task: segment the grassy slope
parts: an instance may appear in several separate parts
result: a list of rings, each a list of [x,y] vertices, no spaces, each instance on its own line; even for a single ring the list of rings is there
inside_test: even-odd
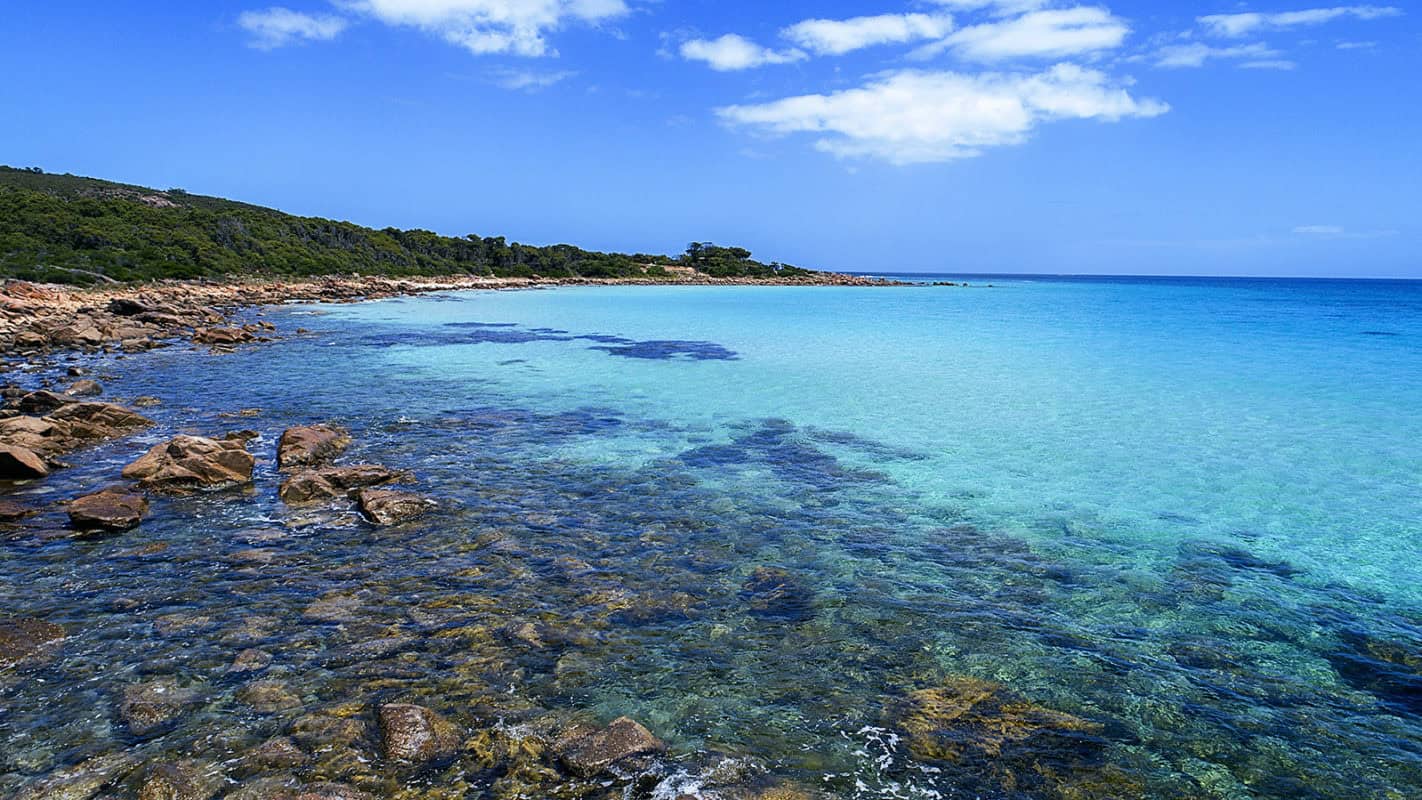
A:
[[[455,274],[562,277],[625,277],[662,274],[661,265],[684,263],[708,274],[752,277],[798,273],[797,268],[753,262],[745,251],[716,247],[684,262],[660,256],[597,253],[566,245],[538,247],[506,243],[502,237],[444,237],[425,230],[372,229],[340,221],[291,215],[259,206],[172,190],[165,191],[82,177],[0,167],[0,276],[78,284],[230,276],[305,276],[352,273],[395,276]]]

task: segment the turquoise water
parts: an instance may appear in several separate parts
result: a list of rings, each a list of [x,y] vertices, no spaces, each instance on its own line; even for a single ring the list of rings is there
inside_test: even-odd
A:
[[[214,727],[235,730],[221,746],[236,754],[289,722],[248,712],[233,699],[241,684],[211,677],[232,656],[239,617],[271,620],[261,639],[279,656],[272,668],[314,707],[396,694],[416,697],[476,725],[541,709],[638,718],[673,745],[654,792],[717,791],[705,765],[722,753],[834,797],[1014,797],[1409,798],[1422,788],[1422,283],[1376,282],[990,278],[962,287],[849,288],[619,287],[472,293],[269,312],[281,329],[313,332],[229,356],[157,351],[111,367],[114,394],[163,396],[159,432],[256,428],[269,446],[286,424],[334,419],[353,429],[356,457],[412,469],[445,509],[424,524],[375,534],[340,514],[293,513],[271,499],[269,465],[250,495],[160,502],[140,532],[101,542],[15,538],[0,580],[0,602],[84,631],[43,682],[0,683],[0,737],[21,743],[0,770],[12,784],[123,741],[103,708],[126,679],[157,673],[203,687],[207,704],[144,753],[209,748]],[[1031,737],[987,757],[980,728],[950,731],[977,756],[949,759],[915,744],[902,709],[910,693],[967,679],[997,682],[1025,702],[1091,723],[1089,740]],[[113,471],[133,454],[130,441],[38,491],[61,494]],[[333,626],[301,617],[309,603],[334,592],[362,598],[361,619]],[[407,643],[370,663],[333,665],[326,654],[396,632]],[[335,776],[387,794],[394,784],[379,771]],[[275,551],[263,568],[233,567],[235,554],[257,546]],[[209,618],[175,636],[154,619],[175,614]],[[538,646],[506,633],[526,621],[539,627]],[[489,793],[458,764],[429,784],[461,779]],[[144,613],[114,612],[115,597],[137,598]],[[259,406],[261,415],[233,421],[216,413]],[[150,538],[168,545],[162,554],[132,554]]]

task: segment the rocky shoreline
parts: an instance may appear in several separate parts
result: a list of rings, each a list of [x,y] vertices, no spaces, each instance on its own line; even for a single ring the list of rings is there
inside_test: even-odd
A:
[[[339,303],[450,291],[525,289],[562,286],[661,285],[733,286],[907,286],[900,282],[835,273],[768,279],[717,278],[679,273],[671,279],[503,278],[480,276],[454,276],[434,278],[333,277],[306,280],[170,281],[131,286],[84,288],[10,280],[0,287],[0,356],[28,358],[63,351],[108,352],[138,352],[183,340],[219,348],[267,338],[273,329],[263,323],[232,324],[232,313],[245,308],[303,302]]]

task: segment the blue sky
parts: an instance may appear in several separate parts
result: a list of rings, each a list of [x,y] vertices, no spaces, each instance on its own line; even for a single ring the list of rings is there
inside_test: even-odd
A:
[[[212,194],[380,227],[390,225],[627,251],[678,252],[692,239],[741,244],[765,258],[823,268],[900,271],[1422,276],[1422,87],[1422,11],[1399,4],[1056,2],[1049,0],[868,0],[776,3],[698,0],[300,0],[235,2],[16,0],[0,28],[0,162]]]

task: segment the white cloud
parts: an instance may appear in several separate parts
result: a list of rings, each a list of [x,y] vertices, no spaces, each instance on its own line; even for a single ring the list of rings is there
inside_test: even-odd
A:
[[[815,148],[842,157],[871,157],[897,164],[940,162],[978,156],[984,149],[1021,143],[1041,123],[1064,119],[1094,119],[1114,121],[1129,117],[1152,117],[1168,112],[1168,105],[1153,99],[1137,100],[1101,72],[1070,64],[1059,64],[1037,74],[963,73],[907,70],[879,75],[863,87],[827,94],[810,94],[763,104],[728,106],[716,111],[724,121],[773,134],[820,133]]]
[[[1129,27],[1106,8],[1080,6],[1072,8],[1035,11],[1013,18],[964,28],[946,38],[943,42],[920,49],[916,55],[930,56],[949,48],[961,57],[978,61],[996,61],[1026,57],[1054,58],[1092,53],[1119,47],[1130,32]]]
[[[1344,6],[1275,13],[1242,13],[1213,15],[1198,17],[1197,21],[1213,34],[1226,37],[1241,37],[1263,30],[1279,30],[1302,26],[1323,24],[1344,17],[1368,20],[1399,16],[1404,12],[1398,7],[1365,5],[1361,6]]]
[[[1294,228],[1293,233],[1297,235],[1325,239],[1367,240],[1388,238],[1400,235],[1400,231],[1395,229],[1379,229],[1364,231],[1350,231],[1342,226],[1334,225],[1307,225]]]
[[[1240,64],[1240,68],[1259,70],[1291,71],[1297,68],[1297,63],[1286,59],[1265,59],[1263,60],[1248,61]]]
[[[513,91],[522,91],[535,92],[552,86],[577,74],[572,71],[541,72],[529,70],[514,69],[498,69],[490,73],[492,81],[498,87]]]
[[[1046,5],[1049,0],[931,0],[934,4],[960,11],[976,11],[985,10],[991,13],[1006,16],[1036,10]]]
[[[814,53],[822,55],[839,55],[870,46],[941,38],[952,30],[953,22],[950,16],[913,13],[855,17],[843,20],[815,19],[805,20],[783,30],[782,37]]]
[[[1377,48],[1377,42],[1373,41],[1342,41],[1337,43],[1336,48],[1340,50],[1371,50]]]
[[[391,25],[410,26],[438,36],[475,54],[507,53],[524,56],[543,56],[557,53],[549,45],[546,35],[570,22],[596,24],[626,15],[630,10],[623,0],[348,0],[347,7]]]
[[[1345,230],[1342,226],[1326,225],[1307,225],[1297,227],[1292,231],[1296,234],[1309,235],[1333,236],[1345,234]]]
[[[1223,47],[1217,47],[1197,42],[1163,47],[1153,55],[1156,66],[1170,68],[1194,68],[1203,67],[1208,60],[1237,59],[1250,59],[1257,62],[1278,57],[1281,53],[1261,43]]]
[[[238,24],[252,36],[251,46],[261,49],[271,49],[305,41],[326,41],[336,38],[348,25],[348,21],[338,16],[326,15],[311,15],[297,12],[281,7],[273,7],[265,10],[244,12],[238,18]]]
[[[773,51],[736,34],[727,34],[713,40],[695,39],[682,43],[680,53],[684,59],[706,62],[712,69],[719,71],[737,71],[772,64],[792,63],[808,57],[802,50]]]

